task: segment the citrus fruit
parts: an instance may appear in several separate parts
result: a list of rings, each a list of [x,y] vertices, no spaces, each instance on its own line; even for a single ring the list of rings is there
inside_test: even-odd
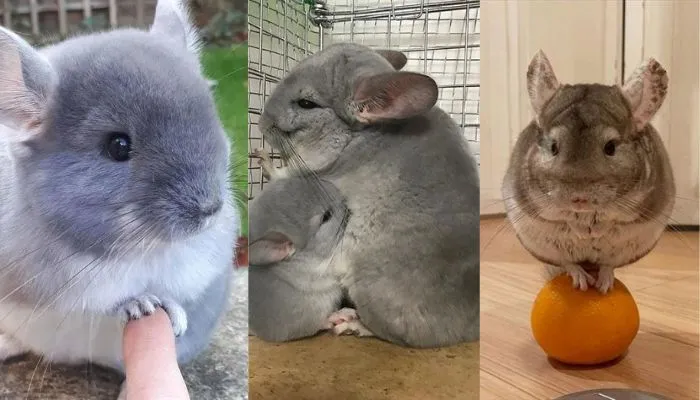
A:
[[[535,340],[549,357],[567,364],[592,365],[614,360],[623,354],[635,338],[639,328],[639,312],[635,301],[626,286],[616,279],[612,288],[608,293],[602,294],[594,288],[584,291],[575,288],[569,276],[561,275],[546,283],[536,297],[531,314],[531,326]]]

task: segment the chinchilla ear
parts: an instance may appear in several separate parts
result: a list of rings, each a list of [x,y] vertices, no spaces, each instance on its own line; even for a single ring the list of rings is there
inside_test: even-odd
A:
[[[539,50],[530,62],[527,73],[527,88],[532,108],[536,116],[539,117],[545,105],[553,96],[560,86],[552,67],[548,59],[542,50]]]
[[[40,132],[44,122],[50,98],[55,89],[57,82],[57,76],[48,61],[27,42],[14,33],[0,26],[0,125],[4,125],[12,129],[1,130],[0,140],[21,141],[30,139]]]
[[[261,266],[267,265],[279,262],[293,255],[295,251],[294,243],[284,234],[277,232],[270,232],[263,237],[249,244],[248,250],[249,264]]]
[[[352,115],[360,122],[364,124],[370,124],[385,121],[406,119],[426,112],[434,106],[438,97],[438,88],[436,82],[431,78],[425,75],[409,72],[390,72],[361,78],[355,87],[350,107]]]
[[[630,104],[635,127],[638,131],[644,128],[654,116],[664,102],[666,96],[668,85],[668,77],[666,72],[659,62],[651,58],[641,64],[632,74],[622,87],[623,94]]]
[[[199,54],[200,48],[200,41],[196,30],[191,22],[187,6],[184,0],[158,0],[156,7],[154,21],[151,27],[151,33],[163,35],[176,41],[184,46],[194,54]]]
[[[389,63],[393,66],[396,71],[400,70],[406,65],[407,61],[407,57],[402,53],[397,51],[391,50],[377,50],[376,52],[389,61]]]

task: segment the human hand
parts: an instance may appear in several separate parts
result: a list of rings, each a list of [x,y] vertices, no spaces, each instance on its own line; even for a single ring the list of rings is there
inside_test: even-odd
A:
[[[123,341],[123,354],[126,376],[126,382],[124,388],[127,400],[154,400],[158,399],[181,400],[189,400],[189,395],[176,359],[175,339],[171,323],[165,311],[158,308],[152,315],[128,322],[124,330]]]

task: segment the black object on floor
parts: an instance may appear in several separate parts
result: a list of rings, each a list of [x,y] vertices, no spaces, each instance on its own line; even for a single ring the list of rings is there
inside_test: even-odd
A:
[[[563,396],[554,400],[670,400],[672,399],[656,394],[628,389],[598,389],[574,393]]]

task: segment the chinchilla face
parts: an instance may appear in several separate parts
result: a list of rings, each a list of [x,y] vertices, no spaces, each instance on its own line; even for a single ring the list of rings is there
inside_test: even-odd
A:
[[[251,202],[249,207],[250,231],[249,259],[251,265],[263,265],[272,264],[287,259],[295,254],[303,252],[318,254],[321,258],[328,255],[341,238],[350,213],[340,192],[330,183],[319,180],[313,176],[302,176],[275,180],[268,184],[260,195]]]
[[[307,167],[312,170],[319,170],[333,163],[356,134],[367,126],[377,123],[404,119],[428,110],[434,105],[437,98],[437,87],[434,81],[427,76],[399,71],[406,63],[406,58],[402,53],[386,50],[375,51],[364,46],[355,44],[339,43],[331,46],[305,59],[279,83],[265,105],[260,125],[264,138],[279,150],[292,167]]]
[[[549,204],[557,208],[578,211],[594,210],[608,206],[649,188],[649,181],[654,175],[654,167],[651,140],[647,131],[650,127],[648,123],[663,102],[667,83],[666,73],[656,61],[651,60],[640,67],[623,87],[594,84],[559,85],[546,58],[542,54],[535,57],[528,73],[528,86],[533,106],[537,114],[536,122],[531,129],[537,129],[537,139],[525,156],[524,161],[527,172],[528,186]]]
[[[19,142],[13,145],[18,177],[27,205],[64,239],[79,249],[97,251],[146,239],[176,241],[205,229],[218,214],[227,198],[228,142],[219,121],[206,80],[201,76],[196,53],[192,51],[186,18],[175,2],[160,1],[154,25],[150,32],[123,30],[71,39],[39,54],[22,42],[18,58],[24,71],[25,91],[42,93],[24,106],[29,110],[25,115],[12,114],[5,109],[6,118],[25,134]]]

